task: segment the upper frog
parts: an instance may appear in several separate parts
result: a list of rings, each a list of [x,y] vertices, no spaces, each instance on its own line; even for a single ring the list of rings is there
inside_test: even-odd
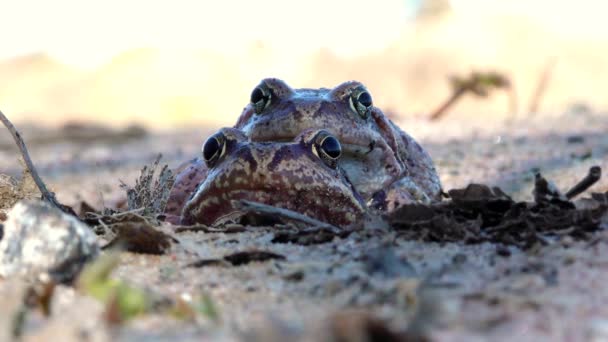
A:
[[[372,96],[363,84],[353,81],[343,83],[332,89],[293,89],[280,79],[270,78],[262,81],[252,92],[249,103],[234,126],[240,129],[254,141],[278,141],[289,140],[306,128],[322,128],[337,136],[342,143],[344,154],[340,164],[359,193],[367,200],[374,198],[377,205],[388,205],[387,210],[397,205],[396,201],[429,201],[440,197],[441,185],[430,156],[413,138],[404,132],[385,116],[380,109],[374,106]],[[394,191],[404,192],[398,196]],[[384,190],[384,194],[378,193]]]
[[[203,159],[208,170],[206,177],[184,207],[181,224],[201,223],[210,225],[222,223],[239,217],[243,214],[233,207],[232,200],[249,200],[288,209],[340,226],[351,224],[365,213],[365,204],[337,164],[342,154],[340,142],[326,130],[306,130],[289,142],[251,142],[241,131],[231,128],[226,128],[207,139],[203,147]]]
[[[338,138],[342,143],[343,153],[340,164],[350,182],[370,206],[389,211],[403,204],[419,201],[426,202],[440,199],[441,184],[430,156],[411,136],[404,132],[385,116],[380,109],[374,106],[372,96],[362,83],[351,81],[343,83],[332,89],[293,89],[280,79],[270,78],[262,81],[251,93],[250,102],[244,109],[235,126],[253,141],[290,141],[305,129],[325,129]],[[180,167],[167,210],[168,215],[178,216],[188,197],[206,176],[206,167],[201,158],[194,159]]]

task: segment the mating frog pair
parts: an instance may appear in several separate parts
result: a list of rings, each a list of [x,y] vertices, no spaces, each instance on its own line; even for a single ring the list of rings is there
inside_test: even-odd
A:
[[[167,220],[174,223],[190,224],[194,223],[215,224],[239,215],[230,204],[231,200],[246,199],[290,209],[338,225],[347,225],[360,218],[368,206],[385,211],[391,211],[403,204],[418,202],[426,203],[440,199],[441,185],[431,158],[414,139],[401,130],[373,104],[371,95],[360,82],[346,82],[333,89],[293,89],[279,79],[265,79],[252,91],[250,101],[233,128],[226,128],[208,139],[203,148],[203,156],[188,162],[177,170],[178,175],[166,209]]]

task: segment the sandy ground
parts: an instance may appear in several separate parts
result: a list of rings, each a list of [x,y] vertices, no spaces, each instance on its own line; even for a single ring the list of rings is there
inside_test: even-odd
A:
[[[46,319],[35,313],[28,316],[25,325],[25,339],[162,341],[167,340],[317,340],[328,333],[332,315],[345,310],[363,309],[384,320],[395,330],[402,330],[412,323],[435,341],[530,340],[608,340],[608,291],[603,287],[608,281],[608,236],[601,231],[593,243],[566,238],[551,245],[527,251],[510,248],[510,255],[504,257],[493,244],[474,245],[425,243],[404,240],[390,233],[376,234],[355,233],[346,238],[311,246],[271,243],[274,232],[260,228],[259,231],[229,234],[183,233],[176,235],[180,242],[168,255],[152,256],[124,253],[112,276],[176,299],[209,295],[219,312],[218,319],[202,318],[194,322],[179,320],[159,314],[143,315],[117,328],[107,328],[102,319],[104,307],[100,303],[67,287],[59,287],[53,301],[51,318]],[[565,191],[584,176],[591,165],[599,165],[608,171],[608,113],[571,112],[549,118],[540,116],[508,123],[459,120],[456,116],[436,124],[419,121],[401,122],[402,127],[420,140],[433,156],[445,189],[465,186],[472,182],[498,185],[518,199],[530,199],[534,172],[539,171]],[[119,179],[132,185],[142,165],[150,163],[159,152],[172,167],[197,154],[209,128],[187,132],[155,133],[142,138],[96,140],[74,143],[61,139],[31,144],[32,156],[46,180],[65,204],[74,204],[83,199],[98,207],[120,199]],[[252,249],[268,250],[285,256],[286,260],[274,260],[238,266],[185,267],[202,258],[219,258],[230,253]],[[22,288],[15,280],[0,280],[0,339],[5,335],[17,307]],[[7,147],[8,134],[0,136],[0,172],[16,175],[20,172],[15,150]],[[24,138],[56,133],[24,127]],[[604,178],[591,189],[597,192],[608,192],[608,181]]]

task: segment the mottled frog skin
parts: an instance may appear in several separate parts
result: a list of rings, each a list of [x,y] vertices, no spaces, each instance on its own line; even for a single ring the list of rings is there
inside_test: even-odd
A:
[[[200,223],[210,225],[216,225],[237,219],[243,214],[233,207],[232,200],[249,200],[292,210],[338,226],[349,225],[362,217],[366,211],[365,203],[346,178],[342,169],[337,166],[341,155],[341,147],[339,141],[325,130],[306,130],[289,142],[251,142],[242,131],[231,128],[225,128],[208,139],[203,148],[203,159],[207,166],[207,175],[194,194],[187,202],[183,210],[181,224]]]
[[[268,142],[280,142],[291,141],[303,131],[309,129],[325,129],[342,143],[343,154],[340,160],[340,166],[355,189],[369,206],[390,212],[400,205],[415,202],[427,203],[441,198],[441,184],[430,156],[413,138],[403,131],[384,115],[380,109],[374,106],[369,92],[361,83],[353,81],[343,83],[332,89],[293,89],[279,79],[270,78],[262,81],[252,92],[250,102],[244,109],[235,126],[242,131],[251,141]],[[168,220],[179,216],[182,208],[199,183],[206,178],[208,170],[202,158],[192,160],[178,168],[178,176],[167,207]]]

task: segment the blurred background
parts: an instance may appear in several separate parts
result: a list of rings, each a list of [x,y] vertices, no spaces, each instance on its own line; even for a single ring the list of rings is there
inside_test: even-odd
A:
[[[248,101],[251,90],[263,77],[280,77],[294,87],[332,87],[346,80],[356,79],[366,83],[376,103],[396,119],[428,115],[454,94],[448,77],[469,75],[473,72],[495,72],[508,81],[509,90],[492,92],[488,97],[464,96],[450,110],[450,116],[469,119],[502,120],[511,116],[526,116],[530,110],[550,115],[581,107],[600,111],[608,108],[608,26],[604,23],[608,2],[593,0],[385,0],[377,2],[354,0],[314,0],[300,1],[266,0],[248,1],[228,0],[213,2],[186,0],[163,1],[119,0],[91,1],[65,0],[44,1],[23,0],[0,3],[0,107],[14,122],[34,122],[56,126],[71,122],[94,122],[115,127],[136,123],[151,129],[164,130],[196,125],[211,127],[232,125]]]

